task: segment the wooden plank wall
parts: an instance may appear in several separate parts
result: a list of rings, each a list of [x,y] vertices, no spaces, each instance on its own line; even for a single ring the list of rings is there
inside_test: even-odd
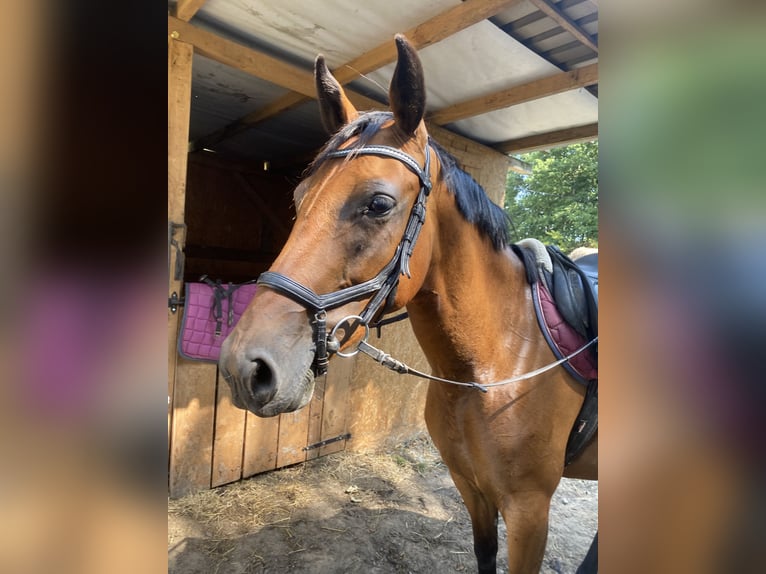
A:
[[[328,382],[325,389],[324,409],[322,415],[321,428],[319,440],[324,440],[346,434],[349,430],[349,423],[350,387],[357,358],[333,361],[328,370],[327,378]],[[318,452],[318,456],[323,456],[344,450],[348,441],[344,440],[321,447]]]
[[[396,373],[382,367],[368,357],[362,355],[357,357],[353,369],[348,391],[348,428],[352,436],[347,448],[360,452],[377,451],[396,444],[426,430],[423,414],[428,383],[421,379]],[[430,373],[430,369],[411,328],[409,321],[384,326],[380,339],[372,333],[370,343],[418,370]],[[331,364],[339,363],[343,366],[343,360],[335,358]]]
[[[243,454],[247,412],[232,405],[230,388],[219,372],[216,381],[217,385],[212,464],[211,486],[217,486],[238,480],[242,477],[243,467]]]
[[[317,380],[314,396],[309,406],[299,411],[270,418],[261,418],[233,406],[228,386],[219,375],[215,364],[178,358],[177,376],[171,446],[169,494],[173,498],[232,482],[274,469],[291,465],[343,450],[346,441],[338,441],[324,447],[306,450],[306,446],[344,434],[347,429],[351,361],[331,365],[327,376]]]
[[[186,281],[197,281],[202,274],[225,281],[240,282],[255,278],[268,268],[285,243],[294,214],[292,200],[291,172],[283,173],[258,171],[251,168],[248,172],[241,171],[244,167],[217,159],[204,152],[189,155],[188,186],[186,208],[187,235],[186,266]]]
[[[179,357],[176,369],[176,383],[174,387],[172,428],[170,448],[170,467],[169,488],[172,498],[200,490],[210,488],[211,480],[216,394],[216,364],[187,360]]]
[[[264,419],[258,417],[249,411],[246,415],[246,423],[243,460],[243,476],[245,477],[277,468],[277,446],[279,434],[279,417]]]

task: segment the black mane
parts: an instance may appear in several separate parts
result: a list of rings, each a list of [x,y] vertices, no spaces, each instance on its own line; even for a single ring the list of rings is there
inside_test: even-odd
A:
[[[509,243],[509,229],[510,221],[504,210],[490,200],[483,188],[466,172],[461,168],[457,160],[429,135],[429,143],[440,160],[442,176],[449,191],[454,195],[458,209],[465,219],[476,227],[483,235],[489,239],[496,250],[504,249]],[[364,147],[386,122],[394,118],[391,112],[376,112],[364,113],[354,121],[341,128],[329,141],[316,157],[309,169],[309,175],[313,174],[324,162],[329,154],[339,149],[342,144],[354,136],[358,138],[350,147],[354,149]]]
[[[458,209],[465,219],[477,227],[492,243],[496,250],[502,249],[510,243],[510,219],[504,210],[489,199],[481,185],[474,180],[472,176],[462,169],[455,157],[448,152],[429,135],[429,143],[439,157],[442,171],[442,175],[449,190],[455,196]]]

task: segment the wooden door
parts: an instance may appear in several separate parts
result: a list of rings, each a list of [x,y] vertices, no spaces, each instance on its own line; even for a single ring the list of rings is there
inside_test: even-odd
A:
[[[349,390],[355,364],[353,360],[336,361],[331,364],[327,375],[317,380],[314,395],[309,405],[299,411],[270,418],[261,418],[233,406],[228,386],[219,374],[215,364],[188,360],[178,357],[175,372],[170,459],[169,492],[172,498],[232,482],[278,468],[291,465],[343,450],[347,438]]]

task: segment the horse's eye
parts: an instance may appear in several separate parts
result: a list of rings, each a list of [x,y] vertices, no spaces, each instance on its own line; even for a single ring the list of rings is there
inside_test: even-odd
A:
[[[395,205],[395,202],[393,198],[387,195],[381,194],[375,194],[372,198],[364,210],[363,213],[368,216],[375,217],[379,217],[387,215]]]

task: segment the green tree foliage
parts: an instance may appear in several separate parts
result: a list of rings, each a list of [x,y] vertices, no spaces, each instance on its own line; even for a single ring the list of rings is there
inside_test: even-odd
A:
[[[532,174],[524,175],[509,171],[506,187],[505,208],[513,222],[512,237],[515,242],[530,236],[545,243],[556,245],[566,253],[579,246],[598,247],[598,142],[594,141],[525,154],[519,158],[532,165]]]

